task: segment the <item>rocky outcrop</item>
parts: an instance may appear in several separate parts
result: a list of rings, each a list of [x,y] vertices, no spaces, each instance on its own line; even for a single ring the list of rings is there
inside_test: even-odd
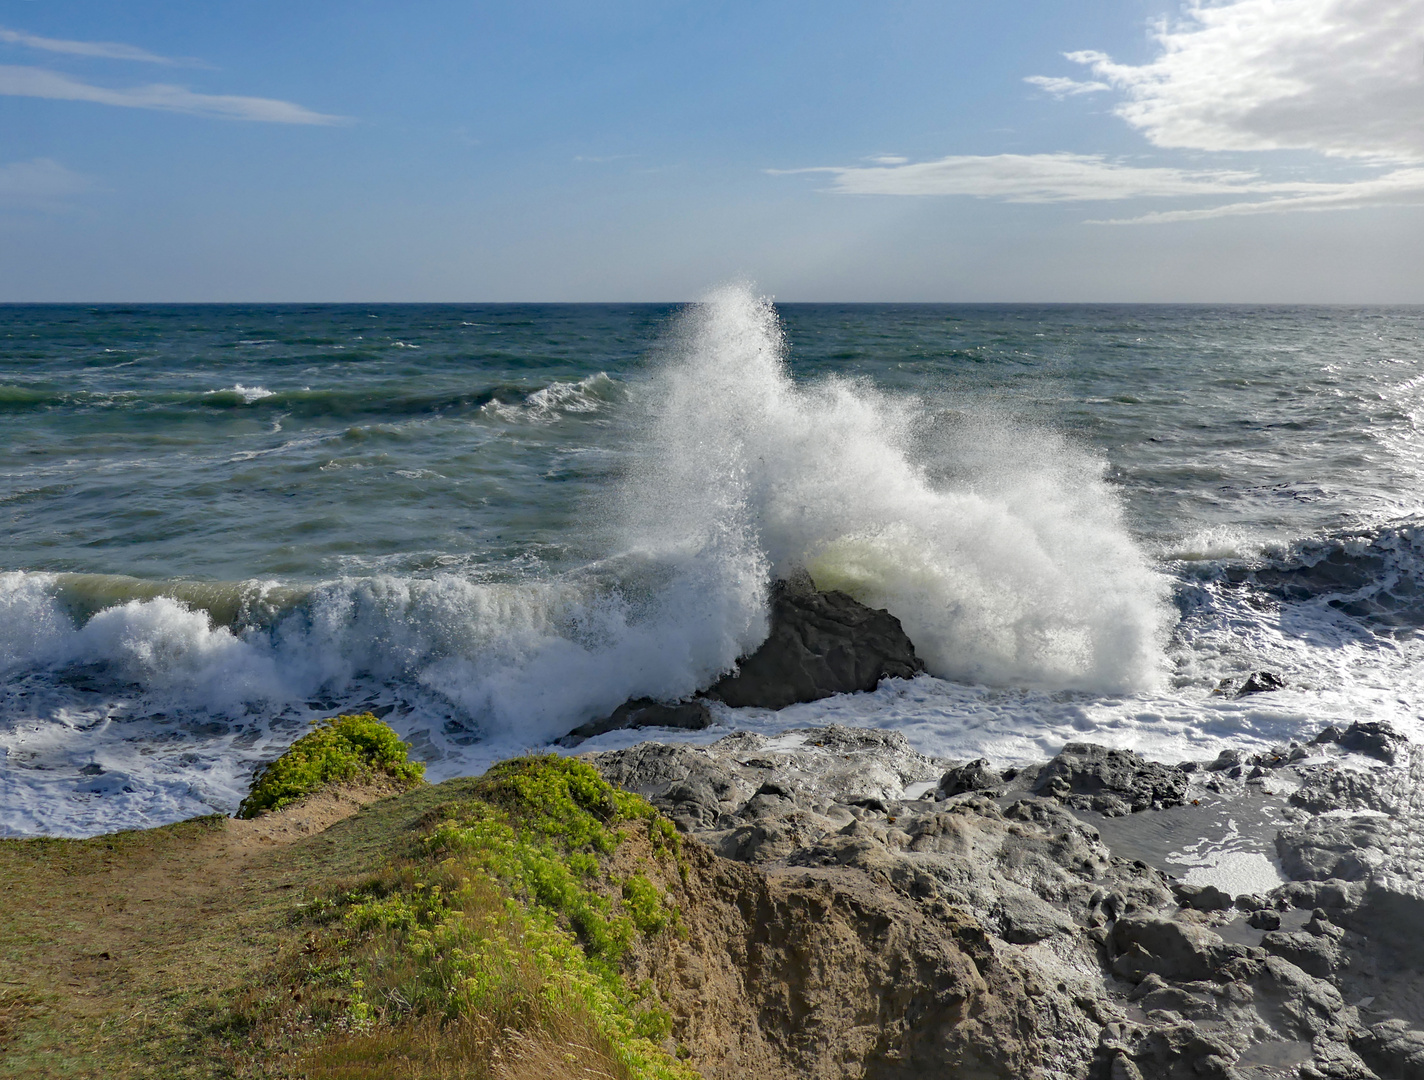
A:
[[[838,694],[873,690],[884,677],[911,678],[925,669],[897,619],[886,611],[867,607],[839,591],[818,591],[806,576],[799,576],[772,586],[770,632],[765,642],[752,654],[739,662],[738,669],[706,690],[706,696],[734,707],[759,707],[777,709]]]
[[[631,728],[660,727],[684,730],[700,730],[712,725],[711,711],[704,701],[694,700],[669,704],[646,698],[629,700],[607,717],[584,724],[557,740],[557,744],[568,747],[576,746],[589,738],[612,731]]]
[[[772,871],[723,858],[703,846],[685,846],[682,880],[668,883],[677,902],[683,933],[636,946],[627,972],[634,984],[649,981],[674,1017],[675,1040],[693,1050],[699,1072],[710,1080],[878,1077],[899,1080],[942,1074],[979,1080],[1032,1076],[1042,1068],[1033,1002],[1043,989],[1011,958],[997,956],[991,940],[972,917],[944,906],[927,906],[881,887],[864,876],[784,868]]]
[[[1075,809],[1093,810],[1108,816],[1117,816],[1146,809],[1161,809],[1182,804],[1188,784],[1188,773],[1179,767],[1171,767],[1147,760],[1132,752],[1083,743],[1070,743],[1039,773],[1034,792],[1060,798]]]
[[[646,698],[632,699],[604,718],[588,721],[556,741],[563,746],[575,746],[596,735],[627,728],[664,727],[687,730],[705,728],[713,722],[707,699],[731,706],[777,709],[834,695],[874,690],[885,677],[911,678],[925,669],[897,618],[884,610],[871,608],[838,591],[818,591],[805,573],[774,583],[771,593],[770,630],[767,638],[755,652],[739,661],[737,668],[703,692],[703,697],[669,704]]]
[[[998,772],[985,761],[955,763],[919,755],[896,733],[829,727],[788,733],[775,740],[738,732],[706,747],[646,744],[591,757],[607,779],[644,795],[702,843],[719,873],[747,874],[758,912],[730,937],[732,962],[749,973],[774,1059],[796,1075],[837,1078],[930,1075],[1179,1080],[1197,1077],[1380,1080],[1424,1074],[1424,765],[1391,733],[1365,729],[1358,744],[1365,755],[1387,746],[1396,765],[1380,768],[1334,741],[1333,757],[1297,745],[1195,766],[1164,766],[1125,752],[1075,743],[1043,766]],[[1213,885],[1172,880],[1162,869],[1163,836],[1201,837],[1210,813],[1258,826],[1289,879],[1277,888],[1235,897]],[[678,969],[671,955],[648,965],[650,975]],[[686,1016],[718,1006],[692,996]]]

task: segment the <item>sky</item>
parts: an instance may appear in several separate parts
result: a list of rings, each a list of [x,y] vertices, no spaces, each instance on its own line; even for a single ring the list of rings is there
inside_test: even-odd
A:
[[[1424,303],[1424,0],[1012,0],[997,4],[910,0],[473,2],[0,0],[0,301],[680,301],[740,279],[783,301]]]

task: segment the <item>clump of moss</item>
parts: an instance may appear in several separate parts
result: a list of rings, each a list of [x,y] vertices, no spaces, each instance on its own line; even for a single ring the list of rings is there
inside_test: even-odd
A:
[[[408,748],[393,730],[371,713],[344,715],[318,723],[317,729],[293,743],[285,753],[262,769],[236,816],[249,819],[262,812],[279,809],[329,784],[377,778],[388,779],[403,787],[421,782],[425,765],[408,761]]]
[[[664,1050],[672,1018],[649,985],[630,985],[618,963],[640,936],[682,932],[679,911],[655,879],[659,862],[668,872],[682,869],[681,843],[672,824],[643,799],[612,787],[585,763],[551,755],[501,762],[475,784],[471,797],[448,803],[430,815],[403,858],[379,872],[307,903],[301,918],[314,928],[282,977],[276,1015],[250,1025],[242,1037],[279,1032],[323,1033],[298,1064],[311,1079],[393,1076],[382,1060],[421,1058],[425,1044],[442,1045],[446,1059],[460,1047],[461,1076],[543,1074],[530,1067],[514,1067],[509,1055],[576,1052],[596,1073],[634,1080],[695,1080],[696,1072]],[[611,866],[611,856],[634,833],[648,840],[654,858],[626,877]]]

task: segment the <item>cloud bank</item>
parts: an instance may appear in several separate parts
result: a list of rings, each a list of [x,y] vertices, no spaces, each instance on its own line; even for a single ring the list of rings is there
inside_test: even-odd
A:
[[[823,167],[772,172],[779,174],[822,173],[834,177],[830,190],[838,194],[909,196],[967,196],[1019,203],[1109,202],[1128,199],[1209,196],[1255,197],[1258,201],[1232,203],[1203,209],[1156,213],[1110,223],[1142,223],[1309,209],[1340,209],[1382,204],[1424,202],[1424,168],[1400,168],[1366,180],[1332,182],[1308,180],[1272,181],[1253,171],[1203,170],[1134,166],[1099,155],[1056,153],[1027,155],[953,156],[934,161],[892,166]]]
[[[837,194],[896,196],[966,196],[1018,203],[1108,202],[1144,199],[1203,199],[1213,204],[1098,220],[1097,224],[1147,224],[1258,214],[1424,204],[1424,0],[1193,0],[1182,19],[1157,25],[1155,59],[1140,65],[1121,64],[1097,50],[1065,53],[1066,58],[1091,70],[1092,81],[1034,74],[1024,81],[1060,100],[1112,91],[1123,95],[1114,112],[1159,148],[1212,152],[1306,151],[1352,162],[1345,180],[1333,166],[1324,179],[1272,178],[1257,170],[1144,166],[1102,155],[1059,152],[946,157],[920,163],[885,157],[854,166],[830,166],[781,172],[827,174]]]

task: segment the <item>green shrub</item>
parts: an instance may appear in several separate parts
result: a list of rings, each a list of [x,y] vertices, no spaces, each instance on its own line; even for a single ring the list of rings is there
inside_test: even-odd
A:
[[[370,713],[344,715],[318,723],[317,729],[293,743],[285,753],[260,771],[249,794],[238,809],[238,818],[251,818],[265,811],[280,809],[328,784],[386,777],[405,787],[421,782],[425,765],[408,761],[408,748],[391,728]]]

